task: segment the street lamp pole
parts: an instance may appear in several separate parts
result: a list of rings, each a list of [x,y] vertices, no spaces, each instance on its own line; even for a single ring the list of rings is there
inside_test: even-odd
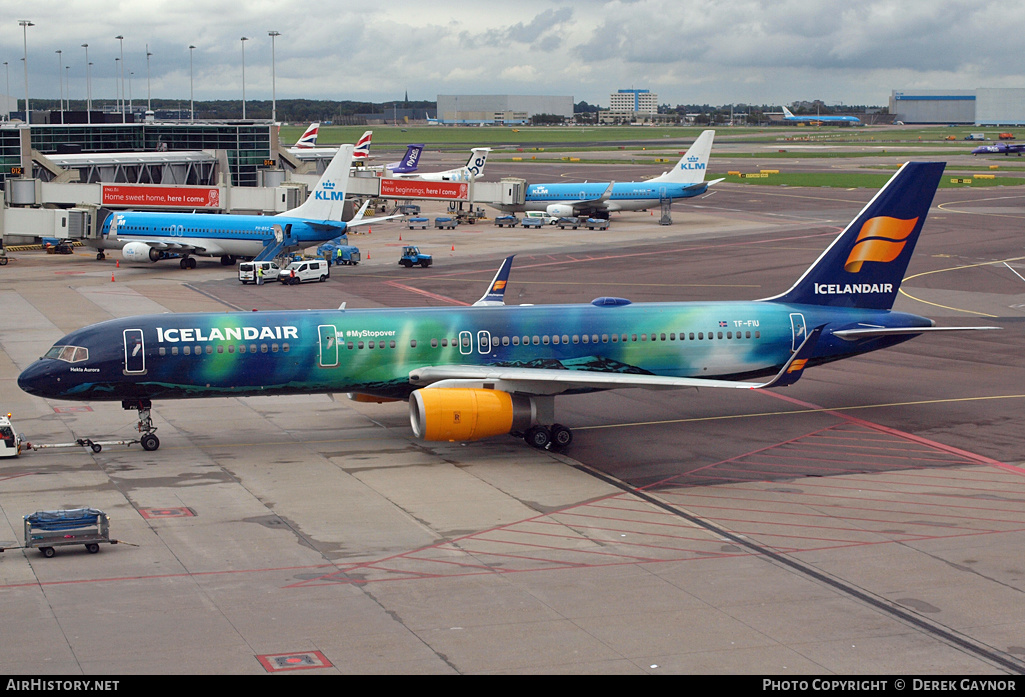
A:
[[[27,61],[27,28],[34,25],[30,20],[19,20],[19,24],[23,29],[24,58],[25,88],[25,121],[26,125],[30,125],[30,117],[29,88]]]
[[[81,46],[85,48],[86,64],[86,72],[87,92],[86,96],[87,118],[87,123],[91,124],[91,112],[92,108],[91,99],[91,64],[88,57],[88,44],[86,43]]]
[[[6,79],[6,84],[5,97],[10,95],[9,76],[9,63],[5,60],[2,65],[5,67]],[[5,121],[9,120],[10,109],[7,109],[3,120]],[[5,106],[9,106],[6,103]]]
[[[115,38],[119,40],[120,46],[120,52],[121,56],[120,67],[121,93],[121,104],[122,122],[126,124],[125,101],[125,92],[124,71],[125,69],[123,49],[123,42],[124,38],[123,35],[117,35]]]
[[[194,103],[193,80],[193,52],[196,47],[193,45],[189,45],[190,57],[190,123],[194,121]]]
[[[153,54],[148,51],[148,43],[146,46],[147,70],[147,112],[151,111],[151,84],[150,80],[151,76],[150,69],[150,58]]]
[[[277,124],[276,109],[276,79],[275,56],[275,41],[276,37],[281,35],[280,32],[272,30],[268,32],[269,35],[272,39],[272,122]]]
[[[61,115],[61,122],[63,125],[64,121],[63,115],[64,109],[63,80],[63,73],[62,50],[59,49],[54,52],[58,54],[59,62],[59,69],[58,73],[59,89],[59,111]]]
[[[242,119],[246,120],[246,107],[245,84],[245,43],[249,38],[244,36],[241,37],[242,47]]]

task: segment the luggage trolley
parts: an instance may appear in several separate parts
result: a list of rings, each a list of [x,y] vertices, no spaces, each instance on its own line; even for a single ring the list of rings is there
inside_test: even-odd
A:
[[[109,516],[100,510],[89,508],[63,510],[40,511],[24,516],[24,532],[25,548],[38,548],[44,557],[50,558],[55,555],[54,547],[81,544],[85,546],[88,552],[94,554],[100,551],[99,543],[117,544],[118,540],[109,538]]]

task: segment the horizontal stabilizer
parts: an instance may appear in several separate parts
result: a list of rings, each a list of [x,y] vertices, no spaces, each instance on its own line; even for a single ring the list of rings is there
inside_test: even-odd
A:
[[[842,339],[851,340],[886,336],[905,335],[914,335],[931,332],[989,330],[997,330],[1003,328],[994,326],[974,326],[972,327],[902,327],[898,328],[870,327],[840,330],[833,331],[832,334]]]

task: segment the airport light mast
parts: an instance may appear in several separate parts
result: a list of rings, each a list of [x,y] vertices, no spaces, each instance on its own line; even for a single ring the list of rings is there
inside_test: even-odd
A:
[[[248,41],[248,37],[241,37],[242,49],[242,119],[246,120],[246,107],[245,84],[245,42]]]
[[[28,79],[27,56],[27,28],[34,25],[30,20],[19,20],[19,24],[23,29],[24,58],[25,88],[25,121],[26,125],[30,125],[29,81]]]
[[[115,38],[119,40],[120,44],[120,51],[121,55],[120,66],[121,94],[121,101],[120,101],[122,117],[122,122],[126,124],[125,103],[124,65],[123,42],[124,38],[123,35],[117,35]]]
[[[280,32],[272,30],[267,33],[272,39],[272,122],[277,124],[276,111],[276,82],[275,59],[275,41],[276,37],[281,35]]]
[[[80,45],[85,49],[86,63],[86,75],[87,89],[86,91],[87,123],[91,124],[91,112],[92,108],[91,99],[91,64],[88,58],[88,44],[87,43]]]
[[[194,122],[194,102],[193,79],[193,52],[196,47],[193,45],[189,45],[190,57],[190,123]]]
[[[64,105],[63,82],[63,72],[62,50],[59,49],[54,52],[58,55],[59,61],[58,81],[59,83],[59,111],[61,115],[61,123],[64,124]]]

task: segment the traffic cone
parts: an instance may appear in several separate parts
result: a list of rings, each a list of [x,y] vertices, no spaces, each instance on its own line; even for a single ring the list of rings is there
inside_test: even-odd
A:
[[[112,273],[111,278],[111,282],[115,282],[115,276],[113,272]]]
[[[116,268],[119,268],[119,260],[116,260]]]
[[[368,234],[372,234],[372,227],[368,226]]]
[[[398,239],[398,241],[402,241],[402,237],[400,232],[399,234]]]
[[[454,251],[454,243],[451,247],[451,251]]]
[[[367,255],[367,260],[370,260],[371,256],[371,254],[368,250]]]

